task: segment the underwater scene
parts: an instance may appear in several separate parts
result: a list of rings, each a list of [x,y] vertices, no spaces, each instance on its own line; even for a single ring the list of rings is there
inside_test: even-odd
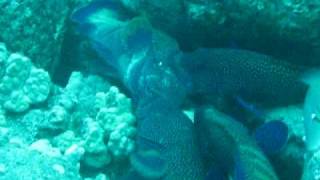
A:
[[[0,180],[320,180],[320,0],[45,0],[0,0]]]

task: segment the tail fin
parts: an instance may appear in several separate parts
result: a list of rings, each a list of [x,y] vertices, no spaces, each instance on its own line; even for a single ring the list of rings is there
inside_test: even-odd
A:
[[[128,59],[132,54],[136,54],[150,46],[152,37],[151,27],[148,21],[144,18],[134,18],[127,13],[118,2],[110,0],[101,0],[97,1],[94,1],[88,5],[79,9],[73,13],[71,19],[78,24],[79,31],[90,39],[93,47],[103,59],[121,73],[121,72],[125,71],[129,63],[130,59]],[[124,55],[128,55],[128,58],[120,60],[126,62],[119,62],[119,58]]]
[[[97,30],[90,39],[91,39],[94,48],[100,56],[102,58],[108,63],[124,75],[128,69],[128,67],[135,63],[133,57],[138,56],[143,52],[147,51],[150,47],[152,43],[152,31],[151,27],[149,23],[145,18],[141,17],[137,17],[116,27],[111,31],[106,27],[101,26],[97,25]],[[124,56],[126,58],[120,58]]]
[[[119,1],[115,0],[95,0],[93,1],[87,5],[80,8],[73,12],[71,16],[71,20],[79,24],[82,24],[91,21],[91,22],[95,20],[103,20],[98,18],[97,14],[96,13],[100,11],[104,11],[108,16],[122,21],[129,18],[133,17],[133,16],[130,12],[125,9]],[[99,19],[94,19],[93,17],[95,17]]]
[[[93,48],[97,51],[100,56],[107,61],[110,65],[114,66],[115,58],[110,49],[105,47],[107,41],[112,47],[114,44],[113,39],[110,37],[112,33],[122,27],[125,23],[124,19],[119,17],[120,10],[122,10],[120,4],[112,0],[98,0],[92,2],[85,6],[80,8],[74,12],[71,16],[71,20],[77,24],[77,28],[81,34],[88,37],[91,40]]]

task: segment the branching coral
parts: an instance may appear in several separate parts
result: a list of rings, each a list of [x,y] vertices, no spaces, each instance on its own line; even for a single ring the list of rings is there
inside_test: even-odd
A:
[[[86,151],[85,152],[84,159],[83,159],[86,164],[92,167],[99,168],[104,166],[110,163],[111,161],[111,157],[108,151],[107,147],[104,143],[104,132],[97,122],[90,118],[86,118],[84,123],[86,124],[85,126],[86,128],[84,136],[84,147]]]
[[[132,112],[131,105],[131,101],[115,87],[110,85],[97,76],[92,76],[84,77],[80,72],[74,72],[71,76],[68,83],[64,89],[58,90],[57,94],[49,100],[51,114],[53,113],[52,117],[55,121],[48,122],[48,128],[53,122],[62,124],[66,122],[62,129],[70,129],[59,137],[54,140],[58,146],[63,146],[59,149],[66,149],[66,144],[73,145],[68,142],[73,142],[83,147],[85,151],[83,158],[83,162],[88,166],[95,168],[100,168],[110,164],[112,160],[124,159],[134,150],[134,137],[136,132],[135,125],[135,118]]]
[[[8,140],[6,128],[0,131],[0,143],[5,144],[14,136],[21,137],[21,143],[32,143],[38,139],[42,139],[58,150],[60,154],[66,158],[77,159],[74,163],[80,163],[79,160],[85,165],[92,168],[99,169],[106,167],[112,168],[114,164],[111,162],[118,162],[127,159],[134,148],[134,137],[136,132],[134,115],[132,114],[131,101],[115,87],[110,87],[109,83],[96,76],[92,76],[84,77],[79,71],[72,74],[69,82],[65,88],[59,87],[53,85],[52,91],[47,101],[37,108],[27,109],[25,113],[19,114],[16,118],[11,118],[10,114],[3,114],[4,122],[8,121],[6,118],[9,118],[10,135]],[[74,150],[79,155],[73,155]],[[43,142],[39,144],[43,147]],[[25,137],[23,134],[29,134]],[[109,177],[104,174],[103,177]]]
[[[107,144],[111,152],[115,157],[119,157],[126,156],[132,151],[134,147],[134,143],[133,139],[137,130],[134,128],[135,122],[135,118],[131,112],[131,104],[130,100],[126,98],[123,94],[119,93],[119,90],[115,87],[111,87],[107,93],[97,93],[97,97],[96,108],[99,108],[96,118],[97,120],[104,129],[109,140]]]
[[[10,54],[6,49],[3,43],[0,48],[2,52],[1,59],[1,69],[3,69],[1,73],[0,88],[0,95],[1,103],[4,109],[11,112],[22,112],[27,110],[31,105],[40,103],[45,101],[49,94],[51,85],[51,81],[49,75],[46,71],[37,68],[33,66],[30,59],[20,54],[14,53]]]
[[[72,159],[75,164],[82,163],[89,167],[99,169],[113,166],[112,161],[121,161],[127,159],[134,148],[134,137],[136,132],[135,123],[135,118],[132,112],[130,99],[120,92],[118,88],[112,86],[106,81],[100,77],[91,75],[85,76],[79,72],[74,72],[70,77],[68,84],[64,87],[59,87],[51,82],[49,75],[46,71],[34,67],[29,58],[17,53],[10,53],[4,44],[0,44],[0,64],[2,71],[0,71],[0,145],[5,145],[12,141],[20,145],[32,144],[31,150],[40,150],[40,153],[49,152],[48,150],[52,149],[63,158]],[[65,170],[58,165],[54,168],[62,174]],[[107,178],[108,176],[104,174],[100,174],[96,179],[103,177]]]

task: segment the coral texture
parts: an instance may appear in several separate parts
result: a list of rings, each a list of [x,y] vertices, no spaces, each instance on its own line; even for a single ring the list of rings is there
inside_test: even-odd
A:
[[[314,56],[319,57],[320,40],[320,31],[318,27],[320,19],[319,15],[320,5],[320,1],[310,0],[282,0],[278,1],[258,0],[229,0],[225,1],[207,0],[165,0],[160,3],[156,0],[145,1],[143,0],[122,0],[123,4],[134,12],[145,14],[150,20],[154,26],[168,33],[177,39],[182,48],[191,49],[201,46],[219,47],[223,46],[240,47],[267,53],[287,59],[295,62],[299,62],[300,58],[304,58],[304,63],[319,63]],[[296,49],[289,53],[285,53],[289,46],[289,50]]]
[[[5,147],[3,155],[10,159],[14,152],[20,153],[25,152],[25,156],[17,159],[17,163],[30,161],[26,158],[33,158],[39,166],[43,165],[43,170],[52,168],[49,173],[28,175],[27,166],[38,167],[34,164],[23,163],[18,168],[24,177],[29,176],[33,178],[44,177],[59,179],[64,178],[75,179],[80,178],[80,171],[84,177],[86,172],[82,172],[79,165],[97,169],[96,179],[118,178],[117,172],[124,173],[126,169],[122,168],[121,172],[117,170],[117,163],[125,162],[133,151],[135,146],[136,120],[131,108],[131,100],[116,87],[111,85],[105,80],[98,76],[90,75],[86,76],[79,72],[73,72],[66,86],[61,87],[51,82],[50,77],[47,71],[35,67],[29,58],[17,53],[10,53],[4,43],[0,43],[0,65],[2,70],[0,74],[0,146],[11,148],[15,147],[9,153]],[[12,176],[12,173],[17,173],[11,167],[15,160],[7,163],[0,163],[0,167],[3,171],[0,175],[6,178]],[[58,161],[62,163],[51,164],[51,158],[53,162]],[[75,167],[70,171],[66,169],[70,166]],[[40,164],[46,158],[50,160]],[[105,168],[111,169],[107,171],[101,171]],[[31,144],[30,149],[27,144]]]
[[[1,67],[0,94],[1,103],[4,109],[8,111],[15,112],[22,112],[28,109],[31,105],[40,103],[45,101],[48,97],[50,91],[51,85],[51,81],[48,73],[42,69],[34,67],[30,59],[20,54],[6,52],[6,47],[1,43],[2,54],[1,63]]]
[[[45,3],[41,3],[30,0],[4,0],[0,2],[0,32],[1,30],[0,41],[4,41],[13,51],[20,52],[30,57],[37,67],[43,68],[47,70],[51,73],[53,73],[59,61],[62,44],[64,37],[64,33],[66,30],[66,23],[68,17],[75,7],[90,1],[91,0],[68,0],[64,1],[56,0],[50,0]]]

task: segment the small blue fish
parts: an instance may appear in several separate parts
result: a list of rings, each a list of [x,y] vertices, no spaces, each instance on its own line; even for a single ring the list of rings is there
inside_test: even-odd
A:
[[[277,153],[281,150],[282,150],[284,146],[287,142],[289,138],[289,132],[287,125],[282,121],[278,120],[274,120],[264,124],[259,127],[255,130],[254,137],[258,146],[263,150],[263,152],[269,155]]]

